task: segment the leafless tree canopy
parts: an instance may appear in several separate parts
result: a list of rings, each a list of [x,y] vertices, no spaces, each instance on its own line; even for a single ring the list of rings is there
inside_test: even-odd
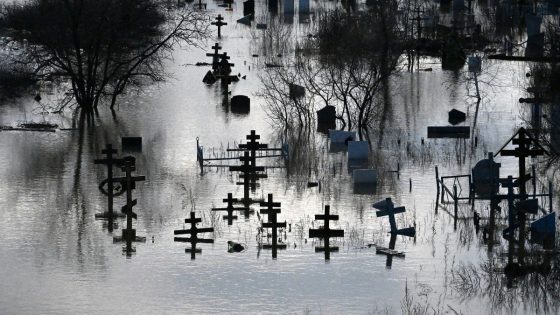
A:
[[[165,58],[169,58],[173,47],[178,44],[194,45],[205,36],[207,26],[206,19],[201,14],[184,9],[180,11],[173,10],[169,14],[160,2],[152,0],[33,0],[22,6],[13,5],[6,8],[5,22],[7,26],[20,31],[21,36],[29,40],[30,46],[23,58],[22,62],[35,63],[37,75],[47,78],[61,78],[70,83],[72,96],[82,112],[91,113],[103,100],[109,100],[111,109],[115,106],[116,100],[131,85],[139,86],[143,83],[163,80],[165,76],[162,63]]]

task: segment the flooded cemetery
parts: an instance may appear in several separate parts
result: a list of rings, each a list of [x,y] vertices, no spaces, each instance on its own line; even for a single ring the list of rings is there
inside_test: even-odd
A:
[[[560,310],[560,257],[556,217],[559,203],[560,137],[560,1],[460,0],[30,0],[0,1],[0,147],[0,314],[118,313],[433,314],[558,314]]]

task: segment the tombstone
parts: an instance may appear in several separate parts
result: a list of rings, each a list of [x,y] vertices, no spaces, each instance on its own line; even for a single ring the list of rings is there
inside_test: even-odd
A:
[[[122,151],[131,152],[142,152],[142,137],[122,137],[121,139],[121,143]]]
[[[284,11],[284,15],[293,15],[294,13],[294,0],[285,0],[283,1],[282,1],[284,8],[283,6]]]
[[[237,219],[237,216],[233,215],[234,210],[235,211],[249,211],[249,207],[240,207],[238,208],[234,207],[234,203],[238,202],[239,200],[235,198],[232,197],[232,193],[228,193],[228,197],[227,199],[223,199],[223,202],[227,203],[227,206],[223,208],[212,208],[212,211],[227,211],[228,214],[223,216],[223,219],[227,219],[228,223],[228,225],[232,225],[233,221],[233,220]]]
[[[468,139],[470,136],[470,126],[428,126],[427,130],[428,138],[453,138]]]
[[[348,155],[348,160],[351,161],[364,161],[368,160],[369,156],[369,145],[367,141],[352,141],[348,142],[348,149],[347,147]]]
[[[552,248],[555,246],[556,224],[556,218],[555,211],[546,215],[531,223],[530,227],[531,235],[531,242],[542,244],[546,248]]]
[[[190,234],[190,237],[174,237],[174,242],[186,242],[191,243],[191,248],[186,248],[185,253],[191,253],[191,259],[195,260],[196,253],[200,253],[203,251],[195,246],[199,243],[214,243],[214,239],[206,239],[198,237],[198,233],[203,233],[212,232],[215,230],[212,228],[197,228],[196,224],[201,222],[203,220],[200,218],[196,218],[194,212],[190,212],[190,218],[185,219],[185,223],[187,223],[191,225],[190,229],[182,230],[174,230],[174,235]]]
[[[466,115],[464,112],[454,109],[452,109],[448,114],[448,122],[453,125],[463,122],[466,120]]]
[[[204,77],[202,81],[204,83],[208,85],[213,85],[217,80],[213,73],[209,70]]]
[[[282,203],[273,201],[273,194],[268,194],[268,198],[266,202],[260,202],[260,206],[265,208],[261,208],[260,213],[268,215],[268,222],[263,222],[262,227],[272,229],[272,245],[263,245],[263,248],[268,249],[272,249],[272,257],[275,258],[277,257],[277,249],[285,249],[287,244],[278,244],[278,227],[286,228],[286,222],[277,222],[277,214],[281,213],[280,207]]]
[[[317,129],[319,132],[328,133],[329,130],[336,128],[336,111],[335,106],[327,105],[321,109],[317,111]]]
[[[310,0],[299,0],[299,14],[303,14],[305,15],[310,13]]]
[[[355,141],[356,137],[356,132],[354,131],[333,130],[329,130],[329,137],[331,144],[335,143],[342,144],[347,144],[351,141]]]
[[[249,113],[250,109],[250,98],[244,95],[237,95],[232,97],[231,102],[231,110],[233,113],[237,113],[244,114]]]
[[[458,40],[452,36],[448,36],[444,43],[444,47],[442,49],[442,69],[446,70],[450,70],[454,71],[462,68],[466,60],[466,56]]]
[[[482,61],[480,56],[469,56],[468,59],[467,63],[468,65],[468,71],[471,72],[480,72],[481,70],[481,65]]]
[[[251,15],[253,16],[255,12],[254,6],[255,8],[255,4],[254,0],[248,0],[243,2],[243,15],[246,16]]]
[[[295,84],[289,84],[289,94],[290,98],[295,99],[300,98],[305,96],[305,87]]]
[[[377,171],[372,169],[354,169],[352,175],[354,183],[355,184],[377,185]]]
[[[268,10],[271,14],[271,16],[275,16],[278,12],[278,0],[268,0]]]
[[[337,252],[339,247],[334,246],[330,246],[330,238],[337,237],[344,237],[344,230],[338,230],[330,228],[330,221],[339,220],[339,216],[330,214],[330,206],[325,204],[325,213],[321,215],[315,215],[315,220],[323,220],[324,222],[323,226],[316,229],[309,229],[309,238],[318,238],[323,239],[323,247],[315,247],[315,252],[324,252],[325,260],[330,260],[330,251]]]
[[[492,195],[498,192],[499,188],[500,169],[501,165],[500,163],[496,163],[493,159],[493,153],[489,151],[487,159],[480,160],[475,166],[472,171],[473,179],[474,191],[479,197],[484,198],[491,198]]]
[[[415,227],[412,227],[400,229],[397,228],[395,217],[395,214],[402,213],[406,211],[405,207],[397,207],[395,208],[391,198],[386,198],[386,199],[373,204],[372,206],[380,211],[376,211],[376,217],[388,216],[390,224],[390,233],[400,235],[412,237],[416,236],[415,235]]]
[[[251,26],[252,19],[252,15],[247,15],[249,16],[245,16],[237,20],[237,24],[238,23],[248,26]]]

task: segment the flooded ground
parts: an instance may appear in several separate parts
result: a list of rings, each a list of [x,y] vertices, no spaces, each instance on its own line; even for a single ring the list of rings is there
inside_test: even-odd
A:
[[[235,65],[232,72],[248,76],[232,86],[232,95],[245,94],[251,97],[250,115],[236,115],[223,106],[218,85],[207,87],[200,81],[209,68],[192,65],[210,59],[204,56],[214,42],[210,38],[203,49],[178,49],[167,67],[173,77],[168,83],[149,87],[141,95],[127,95],[114,116],[102,109],[99,116],[82,130],[47,132],[0,132],[0,175],[0,223],[0,309],[2,313],[215,313],[413,313],[512,314],[557,313],[559,307],[553,283],[540,286],[535,276],[508,286],[504,275],[491,270],[504,264],[505,241],[490,251],[473,225],[470,205],[460,204],[460,219],[454,227],[452,204],[436,208],[435,165],[442,175],[468,174],[477,161],[498,150],[527,118],[528,112],[517,100],[524,95],[526,63],[484,60],[488,77],[498,76],[496,85],[481,87],[486,94],[477,113],[475,132],[478,142],[475,148],[473,140],[427,139],[427,125],[447,125],[447,113],[452,107],[469,113],[465,125],[474,126],[475,108],[466,94],[465,72],[443,71],[436,60],[423,59],[421,67],[432,67],[433,71],[403,72],[393,79],[386,121],[375,134],[370,163],[379,172],[380,182],[374,194],[354,194],[345,153],[329,153],[328,138],[318,132],[307,141],[287,140],[299,160],[289,162],[292,172],[280,167],[268,170],[255,195],[259,197],[271,193],[282,203],[279,219],[292,225],[284,240],[288,247],[272,259],[270,250],[258,249],[256,237],[260,222],[256,214],[241,217],[230,226],[210,210],[231,192],[241,197],[243,187],[235,185],[238,176],[222,168],[206,168],[202,176],[196,160],[196,137],[209,153],[217,154],[243,140],[250,130],[257,130],[263,142],[279,145],[282,132],[273,127],[263,108],[264,101],[255,95],[261,87],[256,74],[266,70],[259,46],[258,31],[235,22],[242,14],[239,2],[230,13],[208,0],[209,15],[222,14],[228,24],[220,43]],[[136,244],[136,254],[126,258],[120,244],[114,244],[105,222],[94,219],[94,214],[105,210],[106,200],[96,187],[106,176],[105,170],[93,163],[108,142],[120,148],[120,136],[143,136],[143,153],[137,153],[137,173],[146,176],[146,181],[138,184],[133,196],[138,199],[136,229],[148,241]],[[417,236],[413,239],[398,237],[395,249],[406,253],[405,258],[393,257],[392,268],[386,268],[387,256],[377,254],[374,245],[389,246],[388,219],[377,218],[371,204],[388,197],[408,211],[396,217],[399,228],[416,224]],[[308,229],[319,225],[313,219],[328,204],[340,219],[334,226],[345,230],[345,237],[335,240],[340,249],[328,262],[313,247],[319,243],[308,238]],[[73,126],[71,113],[42,115],[31,95],[0,106],[0,125],[43,119],[69,129]],[[181,229],[190,210],[203,218],[202,226],[214,226],[214,244],[201,244],[202,252],[192,261],[181,243],[173,242],[173,230]],[[499,158],[503,174],[517,175],[515,159]],[[247,245],[243,253],[227,253],[229,239]],[[297,14],[293,23],[297,36],[306,36],[306,25],[298,23]],[[474,209],[488,217],[488,201],[477,201]],[[282,159],[266,159],[265,165],[284,166]],[[56,100],[57,93],[45,95],[43,103]],[[321,187],[307,187],[308,181],[321,181]],[[122,196],[115,200],[116,210],[125,203]],[[125,223],[119,220],[116,236]],[[388,171],[396,169],[399,163],[400,175]],[[257,13],[259,9],[265,1],[257,1]]]

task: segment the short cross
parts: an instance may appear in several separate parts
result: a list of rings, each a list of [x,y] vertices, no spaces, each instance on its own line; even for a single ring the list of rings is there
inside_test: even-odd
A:
[[[237,208],[233,206],[235,202],[238,202],[238,199],[232,197],[232,193],[228,193],[228,195],[227,199],[223,199],[223,202],[227,203],[227,206],[223,208],[212,208],[212,211],[227,211],[228,214],[223,216],[223,218],[228,220],[228,225],[232,225],[233,220],[238,218],[237,217],[237,216],[232,214],[235,211],[249,211],[249,207],[239,207]]]
[[[215,230],[212,228],[197,228],[196,224],[202,222],[201,218],[196,218],[194,212],[190,212],[190,218],[185,219],[185,223],[191,224],[191,229],[181,230],[174,230],[174,235],[190,234],[190,237],[175,237],[173,241],[180,242],[186,242],[191,243],[191,248],[186,248],[185,252],[191,254],[191,259],[195,259],[196,253],[201,253],[201,249],[196,248],[196,243],[214,243],[214,239],[209,239],[199,238],[197,234],[200,233],[212,232]]]
[[[330,220],[339,220],[339,215],[330,215],[330,206],[325,204],[325,213],[322,215],[315,215],[315,220],[324,220],[324,224],[322,228],[316,229],[309,229],[309,238],[322,238],[324,241],[324,247],[315,247],[316,252],[324,251],[325,255],[325,260],[330,260],[330,251],[338,251],[338,247],[334,246],[330,246],[329,239],[333,237],[344,237],[344,231],[342,230],[330,229]]]
[[[280,207],[282,203],[273,201],[273,194],[268,194],[268,200],[264,202],[260,202],[260,206],[265,208],[260,210],[261,214],[268,214],[268,222],[263,222],[262,227],[265,228],[272,228],[272,246],[270,247],[272,250],[272,257],[275,258],[277,257],[277,248],[283,249],[287,248],[285,244],[278,244],[278,233],[277,229],[281,227],[286,228],[286,222],[277,222],[277,214],[281,213]]]
[[[216,22],[212,22],[211,25],[214,25],[218,27],[218,38],[221,38],[221,27],[227,25],[227,23],[222,21],[225,19],[223,18],[220,13],[215,19],[216,19]]]
[[[393,203],[390,198],[386,198],[386,200],[378,202],[372,205],[375,208],[381,210],[376,212],[377,217],[388,216],[390,224],[390,233],[395,234],[413,237],[415,236],[415,228],[411,227],[402,229],[397,229],[395,218],[395,214],[401,213],[405,213],[405,207],[397,207],[395,208]]]

